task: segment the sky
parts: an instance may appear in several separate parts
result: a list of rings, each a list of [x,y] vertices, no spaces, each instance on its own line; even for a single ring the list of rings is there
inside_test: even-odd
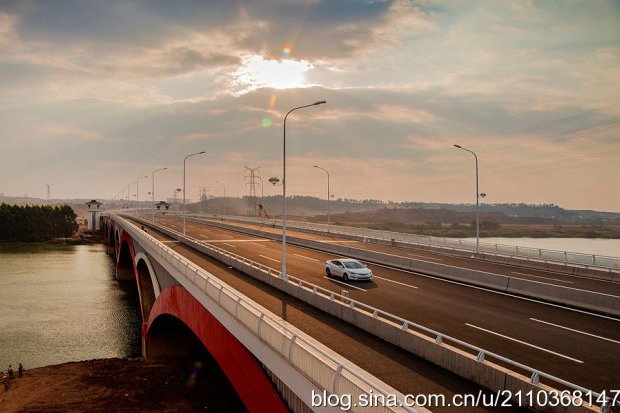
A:
[[[327,197],[327,174],[313,165],[329,170],[331,191],[335,198],[464,203],[475,202],[475,156],[452,145],[457,144],[478,154],[480,191],[485,193],[484,203],[553,203],[570,209],[620,210],[620,1],[551,1],[271,0],[84,1],[76,0],[0,0],[0,193],[46,198],[46,184],[51,185],[51,198],[113,198],[135,196],[137,178],[141,199],[150,198],[153,170],[168,168],[155,174],[155,198],[167,198],[183,185],[183,162],[186,155],[206,151],[186,161],[186,194],[194,200],[203,186],[211,196],[241,196],[249,193],[244,166],[260,169],[264,195],[281,195],[282,187],[269,184],[269,177],[282,177],[283,118],[290,109],[325,99],[326,104],[295,110],[286,120],[286,160],[287,194]]]

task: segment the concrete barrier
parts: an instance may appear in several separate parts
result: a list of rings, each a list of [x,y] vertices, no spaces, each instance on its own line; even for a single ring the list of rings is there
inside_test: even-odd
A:
[[[569,274],[582,275],[608,280],[620,277],[620,271],[614,271],[602,267],[573,264],[543,260],[539,260],[522,256],[515,256],[482,252],[475,255],[477,259],[523,267],[537,269],[547,269]],[[459,249],[454,246],[442,245],[444,246],[421,243],[407,242],[377,238],[359,235],[334,232],[334,235],[342,238],[361,241],[371,243],[394,246],[403,248],[433,252],[440,254],[449,254],[464,257],[471,257],[473,250],[463,249]],[[325,231],[314,229],[296,227],[293,222],[286,225],[292,230],[313,234],[326,235]],[[273,228],[280,227],[275,224],[264,225]],[[229,223],[235,220],[228,218]]]
[[[362,260],[450,280],[523,296],[615,316],[620,316],[620,297],[612,295],[548,284],[536,281],[528,280],[484,272],[476,270],[419,260],[373,251],[330,243],[322,242],[294,236],[287,236],[287,243],[338,255],[350,257]],[[275,240],[281,240],[280,235],[252,228],[240,227],[230,224],[210,221],[210,225],[225,229]]]
[[[525,394],[529,391],[537,392],[542,391],[559,391],[544,384],[535,384],[526,376],[485,359],[479,360],[476,356],[448,344],[440,342],[433,338],[395,322],[356,307],[352,307],[350,304],[285,280],[264,270],[208,247],[204,244],[183,238],[171,231],[164,228],[157,228],[165,234],[250,276],[340,319],[374,335],[411,353],[496,393],[505,390],[509,395]],[[600,408],[592,408],[585,406],[527,406],[532,410],[543,413],[585,413],[600,412]],[[524,401],[513,397],[514,402]],[[301,239],[306,243],[311,240]],[[350,247],[335,246],[345,249]]]

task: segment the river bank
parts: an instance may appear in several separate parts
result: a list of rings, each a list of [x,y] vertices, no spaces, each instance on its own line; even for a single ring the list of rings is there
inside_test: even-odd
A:
[[[62,237],[39,241],[26,241],[6,239],[4,240],[0,239],[0,245],[13,244],[22,244],[27,245],[38,244],[61,245],[88,245],[101,244],[103,241],[103,234],[99,231],[79,231],[71,237]]]
[[[11,387],[6,392],[0,387],[0,411],[5,413],[22,412],[57,412],[61,411],[82,412],[187,412],[199,411],[220,412],[239,412],[246,411],[226,380],[220,377],[222,371],[207,364],[204,368],[190,361],[185,360],[152,362],[139,358],[120,359],[112,358],[67,363],[26,370],[23,377],[11,380]]]

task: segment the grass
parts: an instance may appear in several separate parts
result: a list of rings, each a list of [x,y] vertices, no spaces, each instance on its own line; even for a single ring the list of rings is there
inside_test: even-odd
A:
[[[620,225],[533,225],[506,224],[491,228],[481,224],[480,237],[528,238],[607,238],[620,239]],[[381,223],[355,223],[337,222],[336,225],[342,225],[389,231],[409,233],[441,237],[460,238],[476,237],[475,226],[462,224],[420,223],[385,222]]]

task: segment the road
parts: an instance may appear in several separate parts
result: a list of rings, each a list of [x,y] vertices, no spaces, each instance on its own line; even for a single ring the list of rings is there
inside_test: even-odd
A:
[[[449,401],[454,394],[477,394],[480,387],[362,330],[311,306],[224,264],[202,253],[171,239],[149,227],[148,232],[174,250],[206,270],[235,289],[266,308],[275,314],[282,315],[282,307],[286,306],[287,322],[297,327],[332,350],[404,394],[421,395],[439,394],[445,396]],[[479,407],[477,408],[431,407],[432,412],[471,412],[478,413],[489,412],[506,413],[519,412],[524,413],[530,410],[515,407],[505,408]]]
[[[369,264],[375,276],[373,281],[362,283],[344,283],[340,280],[329,279],[325,276],[323,263],[334,255],[287,245],[287,273],[336,292],[346,289],[352,298],[519,362],[596,391],[620,388],[620,320],[565,308],[445,281],[405,271]],[[279,242],[218,228],[201,223],[187,221],[187,234],[277,269],[281,266],[281,246]],[[161,222],[177,230],[183,230],[180,220],[169,218]],[[298,233],[297,236],[319,239],[319,235]],[[358,243],[365,248],[368,244]]]
[[[338,237],[308,233],[287,228],[287,234],[291,236],[300,237],[319,241],[335,243],[368,250],[386,253],[429,262],[482,271],[489,273],[530,280],[538,283],[558,286],[620,296],[620,282],[605,280],[589,276],[567,274],[562,272],[520,267],[464,257],[451,254],[448,251],[444,254],[379,244],[367,243],[348,240]],[[235,226],[257,229],[281,235],[281,229],[247,223],[233,222]]]

